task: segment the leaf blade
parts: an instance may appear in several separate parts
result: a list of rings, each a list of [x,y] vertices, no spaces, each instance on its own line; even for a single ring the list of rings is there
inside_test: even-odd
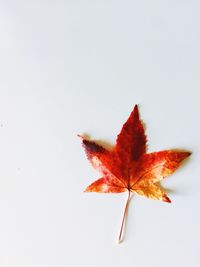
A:
[[[186,159],[192,153],[188,152],[171,150],[166,150],[164,151],[154,152],[147,154],[144,155],[138,163],[138,165],[133,171],[130,182],[132,186],[141,180],[150,180],[155,183],[172,174],[173,174],[180,165],[182,161]]]
[[[121,185],[118,184],[117,181],[109,181],[108,177],[102,177],[91,184],[86,188],[84,192],[89,192],[106,193],[121,193],[127,191],[127,189]]]
[[[146,180],[146,183],[143,183],[132,189],[131,190],[131,191],[137,193],[135,194],[141,195],[145,197],[150,198],[155,200],[159,200],[165,202],[171,203],[171,201],[167,195],[158,185],[152,183],[148,183]]]
[[[138,160],[142,154],[143,155],[146,151],[146,144],[147,140],[143,124],[139,117],[139,113],[137,104],[135,106],[128,119],[123,126],[120,133],[117,137],[115,149],[116,152],[124,163],[128,165],[134,160]]]
[[[88,160],[91,162],[92,166],[100,172],[100,174],[104,175],[108,175],[112,174],[113,175],[122,182],[124,186],[127,186],[126,180],[124,179],[122,171],[123,167],[119,162],[117,155],[116,155],[112,152],[97,144],[96,142],[89,140],[83,138],[82,141],[83,146],[85,150]]]

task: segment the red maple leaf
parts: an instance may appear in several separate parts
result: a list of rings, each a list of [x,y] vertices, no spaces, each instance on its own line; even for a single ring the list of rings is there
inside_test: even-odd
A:
[[[165,177],[171,175],[179,166],[181,162],[191,154],[190,152],[171,150],[166,150],[146,154],[146,147],[147,139],[145,133],[144,127],[139,117],[138,107],[136,104],[133,110],[125,124],[124,124],[120,133],[117,137],[116,144],[112,150],[109,150],[100,145],[95,142],[81,136],[83,146],[85,150],[88,159],[94,168],[98,170],[102,177],[89,185],[84,192],[112,193],[119,193],[128,191],[128,198],[125,207],[120,232],[118,241],[121,242],[123,227],[127,210],[131,195],[132,192],[149,198],[160,200],[166,202],[172,202],[166,194],[160,187],[158,183]]]

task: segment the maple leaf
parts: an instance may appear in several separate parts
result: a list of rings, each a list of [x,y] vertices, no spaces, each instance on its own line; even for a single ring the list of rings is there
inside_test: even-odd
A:
[[[121,241],[124,223],[131,195],[133,193],[150,198],[167,202],[171,202],[171,201],[165,192],[160,188],[159,183],[163,178],[172,174],[179,166],[181,162],[191,154],[190,152],[173,150],[167,150],[146,154],[146,146],[147,140],[143,124],[139,117],[138,107],[136,104],[133,110],[125,124],[123,126],[120,133],[117,137],[116,143],[113,149],[109,150],[97,143],[81,136],[83,146],[85,150],[88,159],[91,163],[93,167],[99,171],[101,177],[86,188],[84,192],[111,193],[120,193],[128,191],[128,198],[125,207],[121,226],[118,241]]]

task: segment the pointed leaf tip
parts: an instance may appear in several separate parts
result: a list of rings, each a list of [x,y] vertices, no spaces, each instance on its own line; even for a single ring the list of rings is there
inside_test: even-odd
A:
[[[164,202],[171,203],[171,201],[169,197],[165,194],[164,194],[162,199]]]
[[[133,111],[134,110],[138,110],[138,104],[135,104]]]
[[[139,118],[139,111],[137,103],[134,107],[133,112],[134,118],[135,116],[138,120]]]

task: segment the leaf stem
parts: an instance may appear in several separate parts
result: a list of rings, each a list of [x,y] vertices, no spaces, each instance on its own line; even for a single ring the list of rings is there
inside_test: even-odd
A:
[[[118,243],[121,243],[122,241],[122,235],[124,226],[125,220],[127,213],[129,203],[130,199],[130,189],[128,192],[128,196],[124,210],[122,221],[119,235],[118,239]]]

